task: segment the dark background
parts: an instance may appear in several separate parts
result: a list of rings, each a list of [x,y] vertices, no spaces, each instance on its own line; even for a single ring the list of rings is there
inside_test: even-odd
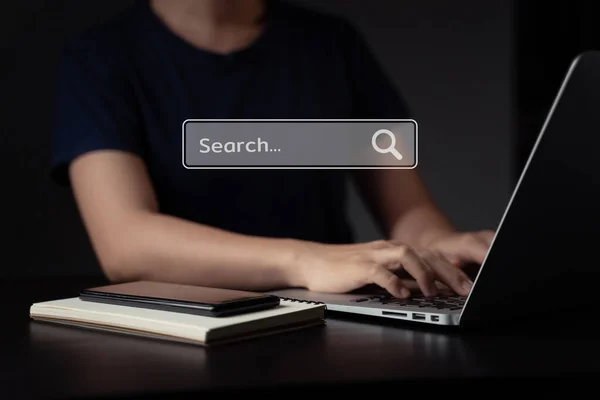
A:
[[[567,5],[546,2],[497,0],[410,0],[393,1],[383,0],[303,0],[303,4],[346,16],[361,29],[382,63],[411,104],[420,128],[419,169],[442,208],[461,229],[496,228],[528,153],[570,62],[579,50],[594,48],[598,36],[593,26],[594,7],[592,2],[569,1]],[[55,67],[64,38],[124,11],[133,1],[73,0],[14,0],[3,3],[0,25],[2,96],[3,100],[0,142],[2,181],[2,225],[7,237],[3,242],[4,276],[94,275],[99,271],[70,192],[55,186],[48,178]],[[349,185],[352,198],[348,211],[359,240],[372,240],[380,237],[362,203]]]
[[[579,52],[600,49],[600,27],[598,20],[600,5],[590,0],[574,0],[565,2],[519,1],[516,10],[516,36],[515,48],[516,60],[515,67],[517,72],[514,84],[516,89],[515,106],[517,121],[517,141],[514,149],[517,163],[515,171],[520,172],[529,155],[530,148],[533,144],[559,89],[563,79],[571,63]]]

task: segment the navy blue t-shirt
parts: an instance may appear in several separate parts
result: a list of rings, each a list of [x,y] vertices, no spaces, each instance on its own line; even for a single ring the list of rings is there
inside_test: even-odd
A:
[[[252,235],[295,238],[330,243],[352,242],[352,236],[346,216],[345,188],[347,170],[186,170],[181,163],[181,125],[185,119],[324,119],[409,118],[408,110],[400,94],[385,74],[361,36],[353,26],[341,18],[278,1],[269,1],[265,31],[251,45],[230,55],[222,55],[194,47],[168,29],[154,13],[146,1],[141,1],[124,16],[79,35],[68,42],[59,68],[52,176],[59,183],[68,185],[68,165],[75,158],[87,152],[102,149],[114,149],[134,153],[145,161],[157,195],[161,212],[203,224]]]

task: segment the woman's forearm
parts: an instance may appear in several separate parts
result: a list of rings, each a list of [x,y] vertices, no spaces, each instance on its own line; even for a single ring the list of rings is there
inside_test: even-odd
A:
[[[107,150],[92,152],[80,157],[71,164],[70,177],[76,200],[96,254],[104,272],[111,281],[152,280],[219,287],[258,290],[298,284],[297,270],[294,266],[300,242],[290,240],[262,238],[240,235],[161,213],[158,201],[144,163],[140,157],[124,152]]]
[[[140,213],[123,222],[122,229],[110,239],[111,244],[104,247],[104,256],[100,255],[104,270],[112,281],[138,280],[152,280],[247,290],[266,290],[279,287],[294,286],[299,280],[294,269],[294,261],[297,244],[294,240],[264,238],[241,235],[156,213]]]
[[[391,238],[416,248],[426,247],[429,243],[446,234],[455,232],[454,228],[448,219],[435,204],[425,185],[416,170],[387,170],[366,170],[355,173],[355,179],[372,213],[384,232]]]

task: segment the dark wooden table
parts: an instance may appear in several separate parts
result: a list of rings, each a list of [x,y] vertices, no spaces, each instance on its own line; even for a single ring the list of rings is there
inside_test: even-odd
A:
[[[186,345],[59,326],[30,321],[28,311],[30,303],[77,295],[79,289],[105,282],[68,279],[31,281],[3,281],[1,285],[2,390],[20,398],[37,396],[42,398],[164,395],[168,397],[206,392],[271,392],[279,396],[291,393],[310,394],[333,388],[337,391],[378,390],[387,387],[403,390],[419,385],[430,392],[455,387],[462,395],[475,390],[468,385],[481,380],[494,383],[492,393],[507,389],[509,383],[534,384],[538,394],[540,389],[557,390],[558,377],[568,390],[582,389],[582,378],[593,384],[600,373],[600,337],[594,325],[569,323],[568,316],[556,316],[527,327],[522,326],[479,332],[415,325],[400,322],[330,315],[326,326],[208,349]],[[497,378],[510,379],[499,384]]]

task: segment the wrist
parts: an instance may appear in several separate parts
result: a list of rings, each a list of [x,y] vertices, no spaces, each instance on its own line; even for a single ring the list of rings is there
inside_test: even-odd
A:
[[[310,254],[311,243],[300,240],[292,239],[283,239],[277,245],[277,246],[282,256],[278,258],[279,261],[276,267],[281,275],[284,285],[288,287],[301,288],[306,288],[305,268],[307,255]]]

